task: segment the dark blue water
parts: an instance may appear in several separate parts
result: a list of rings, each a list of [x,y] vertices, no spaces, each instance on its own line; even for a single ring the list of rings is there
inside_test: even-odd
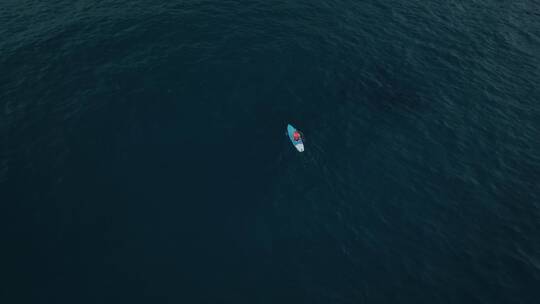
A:
[[[540,303],[540,2],[533,0],[499,1],[351,1],[190,1],[54,1],[3,0],[0,6],[0,125],[1,303]],[[296,153],[284,133],[287,123],[292,123],[306,135],[306,153]]]

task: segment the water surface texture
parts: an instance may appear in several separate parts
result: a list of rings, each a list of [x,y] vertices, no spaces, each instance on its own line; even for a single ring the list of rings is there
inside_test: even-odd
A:
[[[0,202],[2,303],[540,303],[540,3],[536,0],[495,1],[375,0],[197,1],[91,0],[3,0],[0,6]],[[306,152],[297,153],[284,133],[288,122],[299,128],[306,135]]]

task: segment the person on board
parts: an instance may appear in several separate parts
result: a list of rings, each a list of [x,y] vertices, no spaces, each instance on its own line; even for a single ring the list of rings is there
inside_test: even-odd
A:
[[[293,137],[294,141],[300,141],[301,137],[301,135],[299,131],[295,130],[293,134]]]

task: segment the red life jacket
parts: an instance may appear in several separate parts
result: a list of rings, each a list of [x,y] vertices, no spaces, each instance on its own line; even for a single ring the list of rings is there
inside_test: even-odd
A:
[[[299,141],[300,139],[300,133],[297,131],[295,131],[293,135],[295,141]]]

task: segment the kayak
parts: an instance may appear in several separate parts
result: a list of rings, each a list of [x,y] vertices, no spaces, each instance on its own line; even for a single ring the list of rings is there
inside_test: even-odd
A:
[[[289,123],[287,126],[287,132],[288,136],[292,143],[299,152],[303,152],[304,150],[304,144],[302,138],[302,137],[297,141],[295,141],[293,135],[295,131],[297,131],[298,130],[291,125]],[[302,134],[301,131],[300,134]]]

